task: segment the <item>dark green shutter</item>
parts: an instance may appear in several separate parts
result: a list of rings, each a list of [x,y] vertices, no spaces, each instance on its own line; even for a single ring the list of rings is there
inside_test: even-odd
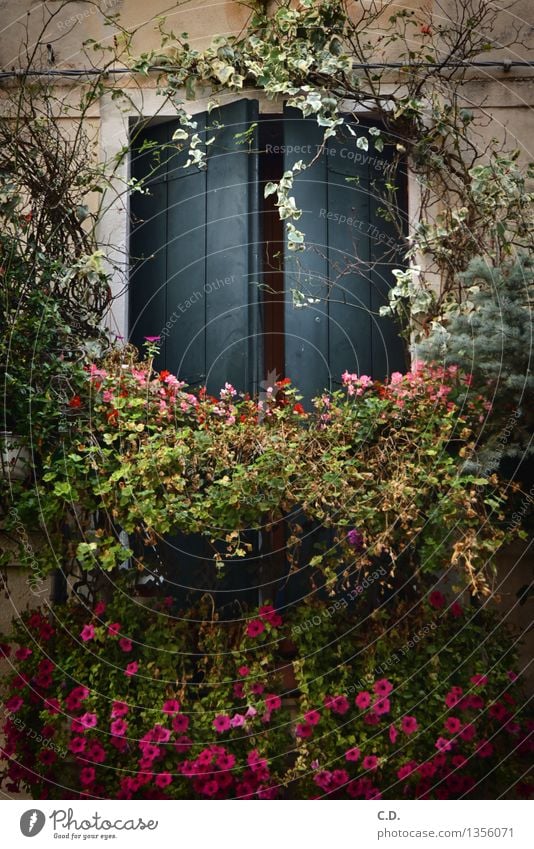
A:
[[[154,166],[154,150],[141,150],[144,142],[156,140],[161,164],[150,178],[145,195],[134,192],[131,199],[132,225],[130,251],[132,262],[130,281],[130,331],[133,344],[141,345],[145,336],[162,335],[162,351],[159,365],[168,369],[192,385],[207,383],[209,392],[217,393],[227,380],[242,390],[255,391],[259,374],[259,357],[256,349],[258,258],[257,221],[258,217],[257,145],[254,131],[245,142],[234,137],[245,132],[257,118],[257,101],[241,100],[195,118],[203,145],[214,136],[216,141],[206,146],[207,169],[184,168],[187,150],[179,152],[171,140],[178,122],[146,127],[136,138],[131,174],[138,179],[145,177]]]
[[[393,281],[391,269],[402,262],[393,225],[380,216],[381,204],[378,187],[384,176],[385,153],[374,152],[372,140],[369,136],[369,152],[359,150],[352,135],[345,141],[328,138],[325,151],[312,166],[295,177],[294,190],[297,206],[303,210],[302,218],[294,224],[306,234],[306,249],[302,252],[285,251],[285,287],[286,373],[302,391],[307,400],[327,388],[338,389],[344,369],[382,379],[394,370],[403,370],[405,366],[403,346],[393,321],[378,316],[380,305],[387,303],[387,292]],[[299,110],[286,109],[284,124],[285,171],[300,158],[307,162],[315,156],[323,138],[323,132],[314,119],[303,119]],[[358,127],[358,135],[366,134],[365,128]],[[294,289],[300,297],[295,300]]]

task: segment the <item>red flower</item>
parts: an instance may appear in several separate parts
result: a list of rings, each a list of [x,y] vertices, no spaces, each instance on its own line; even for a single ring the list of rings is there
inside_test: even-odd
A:
[[[69,402],[69,407],[74,409],[79,408],[82,406],[82,402],[79,396],[75,395]]]
[[[293,412],[299,415],[306,415],[306,412],[304,408],[301,403],[296,403],[293,407]]]
[[[171,373],[167,370],[162,370],[159,374],[160,379],[164,382],[165,378],[169,377]]]
[[[429,600],[430,605],[436,609],[440,609],[443,608],[446,602],[445,596],[439,591],[436,590],[430,593]]]
[[[276,382],[276,386],[280,388],[284,387],[291,384],[291,379],[286,377]]]

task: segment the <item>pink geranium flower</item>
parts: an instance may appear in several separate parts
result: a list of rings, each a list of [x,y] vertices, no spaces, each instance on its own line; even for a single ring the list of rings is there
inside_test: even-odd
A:
[[[218,715],[213,721],[213,725],[215,729],[218,733],[223,733],[231,728],[231,721],[229,717],[225,715]]]
[[[91,624],[86,624],[82,629],[80,633],[80,638],[85,642],[93,639],[95,635],[95,627]]]
[[[130,663],[126,666],[125,673],[126,676],[130,677],[134,676],[137,672],[139,668],[139,664],[135,661]]]

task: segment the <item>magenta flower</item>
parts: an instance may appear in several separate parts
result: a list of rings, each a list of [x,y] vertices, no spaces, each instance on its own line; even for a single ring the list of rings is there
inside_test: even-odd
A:
[[[390,703],[389,699],[385,698],[380,698],[382,699],[377,700],[373,707],[374,711],[377,716],[383,715],[389,713],[390,709]]]
[[[121,701],[115,701],[112,706],[111,717],[114,718],[118,718],[123,717],[129,712],[129,708],[127,704]]]
[[[309,724],[313,726],[317,725],[321,718],[319,711],[315,710],[310,710],[304,714],[304,720]]]
[[[99,742],[93,741],[86,751],[86,758],[90,761],[97,763],[103,763],[106,759],[106,755],[105,750]]]
[[[379,763],[379,758],[375,755],[369,755],[364,757],[362,764],[363,769],[368,770],[377,770]]]
[[[55,762],[57,758],[56,753],[49,749],[43,749],[39,754],[39,760],[45,765],[50,766]]]
[[[358,760],[361,754],[360,749],[356,747],[353,747],[346,751],[345,755],[345,759],[350,762],[354,762]]]
[[[96,777],[96,773],[94,767],[83,767],[80,772],[80,781],[83,786],[87,786],[93,783]]]
[[[295,732],[296,736],[305,739],[311,737],[313,732],[313,727],[309,723],[306,722],[302,723],[298,723],[296,727]]]
[[[492,753],[493,755],[494,748],[492,743],[486,740],[481,740],[477,745],[476,749],[476,753],[479,757],[484,758],[491,757]]]
[[[130,677],[134,676],[137,672],[139,668],[139,664],[135,661],[130,663],[126,666],[125,673],[126,676]]]
[[[242,727],[245,723],[246,719],[243,715],[238,713],[233,716],[231,720],[231,726],[234,728],[238,727]]]
[[[231,721],[229,717],[225,715],[218,715],[213,721],[213,725],[217,733],[223,733],[231,728]]]
[[[463,614],[463,609],[459,602],[457,601],[456,601],[451,605],[449,613],[455,618],[460,618]]]
[[[265,697],[265,703],[267,710],[271,712],[271,711],[276,710],[281,708],[282,703],[281,699],[278,695],[270,694]]]
[[[107,630],[108,636],[114,637],[118,635],[120,632],[121,627],[120,623],[113,623],[109,625]]]
[[[91,624],[86,624],[80,633],[81,640],[85,642],[93,639],[95,634],[95,627]]]
[[[443,737],[439,737],[435,743],[435,747],[441,752],[446,752],[451,750],[453,745],[451,741]]]
[[[101,601],[98,601],[94,608],[94,614],[97,616],[101,616],[106,610],[106,606],[105,602]]]
[[[208,797],[212,797],[216,795],[219,790],[219,785],[217,781],[213,779],[206,782],[203,787],[201,792]]]
[[[111,733],[115,736],[119,737],[123,736],[126,732],[128,728],[128,724],[125,720],[118,718],[113,721],[110,726]]]
[[[251,692],[255,695],[261,695],[264,691],[265,688],[263,684],[259,683],[254,683],[251,687]]]
[[[394,689],[393,685],[389,680],[384,678],[376,681],[373,687],[375,694],[382,696],[386,696],[390,694]]]
[[[32,650],[26,647],[20,647],[15,653],[16,659],[22,661],[26,659],[32,655]]]
[[[172,724],[173,730],[178,733],[184,733],[188,729],[190,721],[188,716],[183,714],[179,714],[173,717]]]
[[[119,645],[122,651],[126,653],[130,652],[132,649],[133,645],[131,640],[127,638],[123,638],[119,639]]]
[[[159,335],[157,336],[145,336],[144,338],[147,342],[152,343],[153,343],[157,342],[161,340],[161,336]]]
[[[419,726],[417,720],[414,716],[404,716],[401,720],[401,728],[404,733],[408,735],[418,732]]]
[[[172,783],[172,777],[170,773],[166,772],[163,772],[156,775],[154,781],[155,785],[160,789],[164,789]]]
[[[166,714],[173,715],[180,711],[180,703],[175,699],[170,699],[165,702],[162,708],[162,712]]]
[[[77,736],[72,738],[70,742],[68,747],[71,752],[75,754],[79,754],[85,750],[87,743],[86,739],[82,737]]]
[[[370,706],[371,702],[371,695],[366,691],[362,691],[358,693],[355,699],[355,705],[361,710],[365,710]]]
[[[488,683],[488,676],[479,673],[474,675],[470,678],[470,682],[476,686],[480,686],[481,687]]]
[[[447,731],[452,734],[456,734],[461,730],[462,724],[458,718],[454,717],[449,717],[444,721],[444,726]]]
[[[474,724],[466,725],[460,733],[460,738],[467,742],[471,741],[475,737],[476,731]]]
[[[44,703],[44,707],[46,711],[52,714],[58,714],[60,711],[60,704],[58,698],[47,698]]]
[[[413,761],[410,761],[405,764],[401,766],[397,772],[397,775],[400,780],[402,780],[406,778],[414,772],[417,768],[417,762]]]
[[[85,729],[96,727],[97,723],[97,715],[93,713],[85,713],[78,720],[81,726]]]
[[[398,736],[398,732],[395,726],[392,724],[389,729],[389,738],[391,743],[393,744],[395,743]]]
[[[24,703],[22,698],[18,696],[13,696],[4,704],[9,712],[16,713],[22,707]]]
[[[256,637],[260,635],[265,630],[265,626],[262,620],[256,619],[250,621],[247,626],[246,630],[247,636],[252,637]]]
[[[246,677],[249,675],[250,671],[249,667],[245,665],[238,667],[238,674],[242,677]]]
[[[362,534],[358,529],[352,528],[347,534],[347,541],[355,550],[358,553],[362,552],[364,547],[364,539]]]

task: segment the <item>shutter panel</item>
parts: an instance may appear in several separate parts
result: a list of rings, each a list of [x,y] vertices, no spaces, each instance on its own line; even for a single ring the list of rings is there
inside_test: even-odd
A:
[[[149,184],[150,196],[133,193],[131,204],[133,222],[130,252],[134,259],[130,283],[131,339],[138,346],[146,335],[163,335],[161,364],[193,386],[207,383],[209,392],[217,393],[227,380],[241,390],[254,391],[260,367],[255,334],[259,245],[256,238],[258,211],[257,146],[254,131],[250,137],[250,146],[239,142],[234,136],[247,130],[257,117],[257,101],[242,100],[195,118],[198,125],[197,131],[204,143],[215,135],[215,142],[207,147],[207,170],[184,166],[188,151],[178,152],[171,141],[178,122],[147,128],[140,134],[132,164],[133,177],[145,176],[154,160],[154,153],[140,151],[143,141],[154,140],[170,148],[159,151],[162,162]]]
[[[391,223],[386,222],[380,214],[379,186],[384,174],[385,154],[376,153],[369,136],[369,153],[359,149],[350,135],[348,141],[328,139],[325,151],[313,166],[295,176],[295,198],[304,215],[296,224],[306,235],[306,250],[297,254],[285,249],[286,262],[285,306],[286,340],[286,371],[308,400],[325,388],[338,389],[344,369],[382,379],[391,371],[404,369],[404,349],[395,324],[389,319],[378,317],[379,307],[387,302],[387,292],[393,281],[390,269],[400,263],[398,238]],[[323,131],[312,118],[305,120],[297,109],[287,109],[284,130],[285,157],[284,170],[288,169],[299,159],[310,160],[322,142]],[[311,303],[295,307],[292,291],[296,286]],[[358,135],[366,135],[365,127],[357,126]]]

